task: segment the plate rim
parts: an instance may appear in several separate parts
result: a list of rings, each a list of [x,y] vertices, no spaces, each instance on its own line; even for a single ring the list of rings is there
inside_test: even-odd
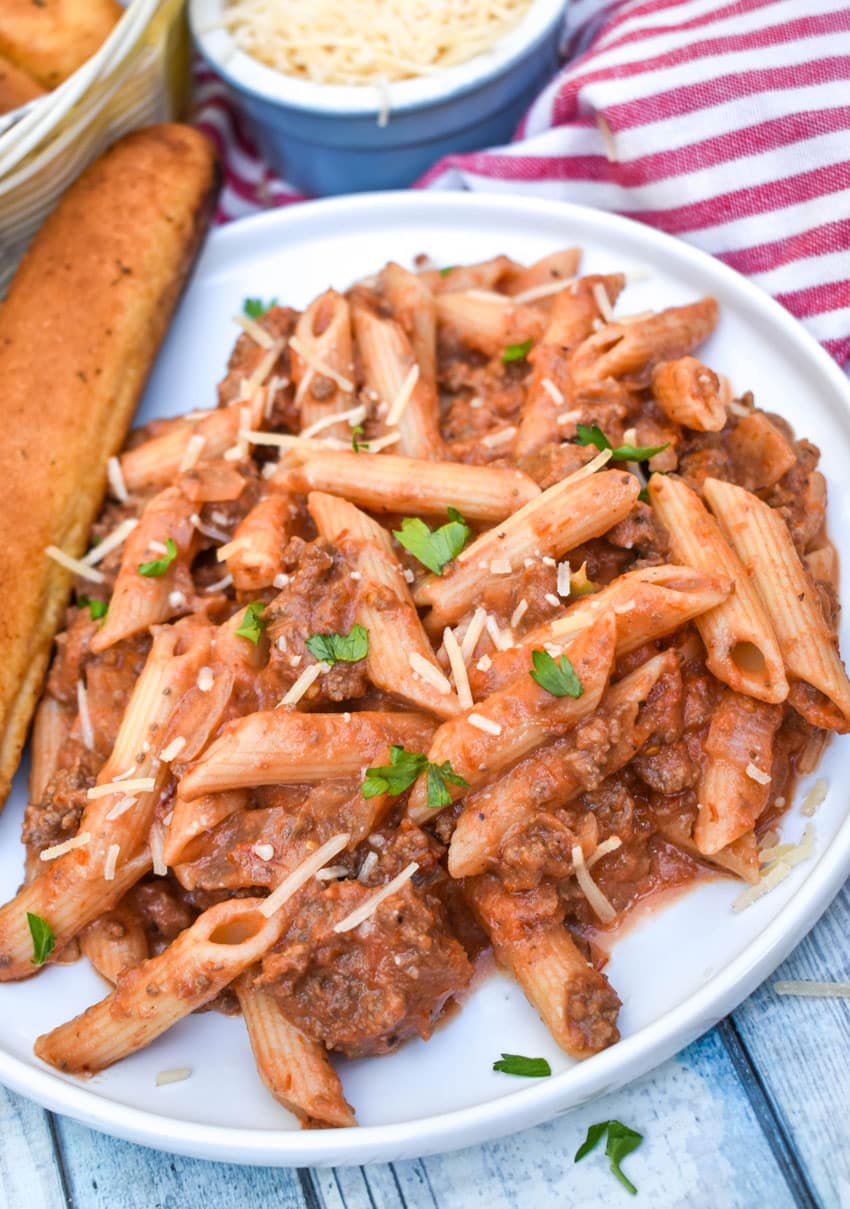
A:
[[[0,1041],[0,1083],[41,1105],[109,1135],[167,1152],[214,1161],[269,1166],[319,1166],[380,1161],[423,1156],[489,1141],[543,1122],[646,1074],[710,1029],[764,981],[819,920],[850,874],[850,813],[779,914],[727,966],[681,1002],[611,1048],[545,1081],[465,1108],[389,1124],[332,1130],[256,1129],[192,1122],[120,1103],[5,1051]],[[702,250],[655,229],[619,215],[570,202],[505,193],[484,194],[442,191],[393,191],[328,198],[270,210],[210,231],[195,270],[255,230],[289,228],[317,216],[389,210],[439,211],[457,209],[538,214],[629,235],[650,250],[671,249],[746,298],[776,332],[785,334],[830,382],[850,417],[850,383],[812,334],[772,297],[732,268]]]

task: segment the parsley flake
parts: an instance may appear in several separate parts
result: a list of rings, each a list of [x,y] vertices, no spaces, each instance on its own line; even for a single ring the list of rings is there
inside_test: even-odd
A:
[[[250,318],[256,320],[262,317],[273,307],[277,305],[278,301],[276,297],[270,299],[268,303],[264,303],[261,298],[249,298],[244,299],[243,306],[244,314]]]
[[[631,1195],[637,1195],[637,1189],[625,1175],[620,1166],[622,1160],[635,1150],[643,1140],[643,1135],[615,1120],[609,1120],[592,1125],[588,1128],[587,1137],[576,1153],[574,1162],[578,1162],[594,1149],[607,1131],[607,1140],[605,1152],[610,1161],[610,1170]]]
[[[336,633],[314,634],[306,640],[306,645],[317,661],[332,665],[337,662],[357,662],[366,657],[369,647],[368,632],[361,624],[355,624],[347,635]]]
[[[32,965],[41,967],[53,951],[55,946],[55,935],[49,924],[41,917],[27,911],[27,920],[33,944],[33,952]]]
[[[446,266],[439,269],[439,275],[443,278],[448,277],[456,266]]]
[[[420,518],[404,518],[401,523],[401,529],[393,532],[399,543],[433,573],[442,575],[443,568],[462,551],[470,535],[470,529],[460,512],[452,507],[447,507],[449,521],[432,532]]]
[[[511,1075],[523,1077],[547,1077],[552,1075],[551,1066],[546,1058],[531,1058],[521,1055],[502,1053],[501,1059],[493,1063],[493,1070]]]
[[[571,663],[564,654],[556,661],[547,651],[535,650],[531,653],[534,669],[529,673],[538,685],[555,697],[580,697],[583,692],[583,687]]]
[[[361,449],[368,451],[368,443],[359,441],[358,438],[364,435],[365,431],[364,426],[361,424],[356,426],[352,430],[352,448],[355,453],[361,452]]]
[[[533,342],[530,338],[522,342],[506,346],[501,355],[501,361],[506,364],[524,360],[528,355],[532,347]]]
[[[597,425],[589,426],[582,424],[577,424],[577,443],[583,446],[594,445],[599,451],[612,450],[612,461],[645,461],[668,448],[670,442],[657,446],[648,446],[644,447],[627,444],[622,445],[615,448]]]
[[[407,790],[421,774],[427,770],[427,804],[429,808],[435,809],[451,804],[452,798],[446,782],[467,788],[468,784],[464,778],[454,772],[449,761],[439,765],[429,761],[424,753],[410,752],[399,745],[392,745],[390,749],[391,765],[369,768],[362,789],[363,797],[368,798],[387,793],[395,797]]]
[[[92,620],[99,620],[105,617],[107,612],[108,606],[108,602],[98,599],[92,599],[84,595],[78,595],[77,600],[77,606],[80,608],[88,607]]]
[[[172,537],[167,537],[166,542],[166,554],[159,558],[138,565],[138,573],[145,577],[161,577],[170,568],[178,553],[177,546]]]
[[[264,611],[267,605],[262,601],[255,601],[247,606],[244,617],[239,627],[235,632],[237,636],[241,636],[257,646],[265,628],[265,623],[260,616]]]

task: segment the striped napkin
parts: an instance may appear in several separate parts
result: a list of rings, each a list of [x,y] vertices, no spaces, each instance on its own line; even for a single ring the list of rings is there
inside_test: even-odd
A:
[[[714,255],[752,279],[794,313],[840,364],[850,357],[850,0],[572,0],[567,11],[563,44],[565,66],[532,106],[511,145],[442,159],[419,183],[421,187],[522,193],[531,197],[559,198],[626,215],[684,239]],[[224,221],[301,198],[265,168],[217,78],[204,67],[197,78],[197,123],[216,140],[227,168],[219,218]]]

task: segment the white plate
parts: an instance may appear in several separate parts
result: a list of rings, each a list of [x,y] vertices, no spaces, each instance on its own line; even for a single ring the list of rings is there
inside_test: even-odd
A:
[[[816,854],[775,891],[738,916],[729,907],[741,886],[730,883],[704,885],[636,927],[616,947],[607,973],[623,999],[621,1043],[580,1065],[563,1057],[517,988],[497,974],[478,988],[462,1011],[428,1043],[411,1043],[391,1057],[340,1064],[346,1094],[357,1110],[361,1129],[303,1132],[267,1095],[257,1078],[241,1022],[211,1014],[189,1018],[145,1051],[86,1083],[63,1077],[33,1059],[33,1038],[101,997],[105,988],[85,964],[49,970],[27,983],[0,986],[0,1081],[49,1107],[107,1132],[161,1149],[212,1159],[279,1165],[343,1164],[411,1157],[477,1143],[544,1121],[643,1074],[715,1024],[773,970],[822,913],[850,871],[850,828],[839,770],[849,741],[834,741],[817,773],[834,786],[818,813]],[[301,305],[331,282],[340,289],[392,257],[406,263],[423,250],[444,266],[505,252],[526,261],[573,242],[586,248],[586,269],[601,272],[646,266],[652,275],[629,286],[621,307],[629,312],[687,301],[711,291],[720,301],[722,320],[705,353],[710,364],[729,375],[738,390],[752,388],[761,404],[782,414],[821,447],[830,491],[830,532],[841,550],[850,545],[850,418],[847,383],[825,354],[785,311],[729,269],[683,244],[620,218],[562,204],[449,193],[404,193],[341,198],[276,211],[213,233],[152,376],[142,409],[143,418],[209,406],[237,331],[229,320],[249,294]],[[22,858],[18,835],[24,797],[21,779],[0,823],[0,897],[10,897],[19,882]],[[552,1079],[525,1081],[491,1072],[501,1050],[548,1057],[555,1073]],[[813,777],[806,778],[782,829],[785,838],[798,839],[803,827],[798,806]],[[190,1065],[191,1079],[158,1089],[153,1084],[158,1070]],[[842,647],[850,650],[846,609]],[[850,599],[846,567],[841,594]]]

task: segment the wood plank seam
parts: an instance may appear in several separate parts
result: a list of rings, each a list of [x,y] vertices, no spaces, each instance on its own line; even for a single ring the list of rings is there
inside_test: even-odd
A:
[[[792,1136],[781,1113],[768,1092],[733,1018],[729,1016],[716,1026],[736,1073],[752,1107],[754,1114],[792,1195],[800,1209],[824,1209],[799,1160]]]
[[[61,1193],[68,1209],[74,1209],[74,1201],[72,1196],[62,1147],[56,1126],[55,1115],[47,1110],[46,1115],[47,1126],[53,1150],[57,1173],[59,1177]]]
[[[315,1183],[312,1170],[308,1168],[298,1168],[296,1172],[304,1200],[305,1209],[323,1209],[324,1203]]]

